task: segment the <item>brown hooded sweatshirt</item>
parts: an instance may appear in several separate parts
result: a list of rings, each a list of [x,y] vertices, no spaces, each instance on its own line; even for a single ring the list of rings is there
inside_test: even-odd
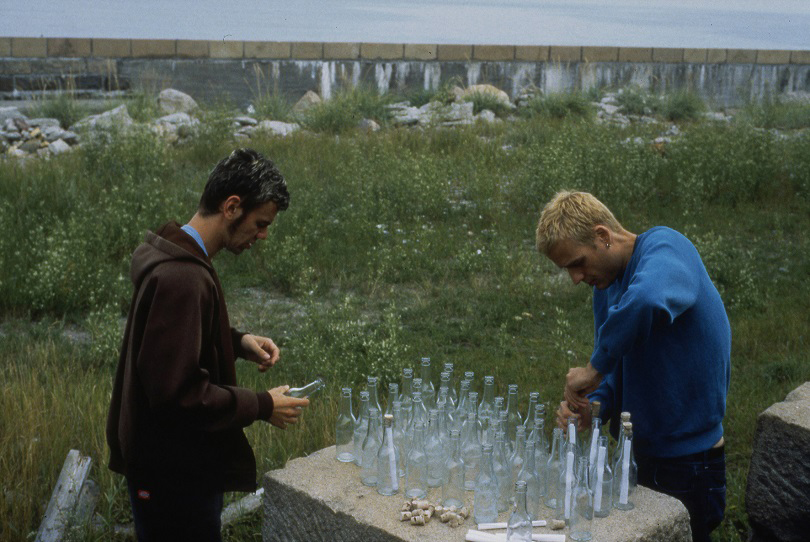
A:
[[[257,392],[236,386],[235,361],[237,355],[243,355],[240,345],[242,334],[230,327],[221,285],[210,261],[196,242],[175,223],[168,223],[155,233],[147,233],[146,240],[134,252],[130,272],[134,289],[113,389],[106,434],[111,453],[109,468],[138,484],[169,483],[181,488],[226,491],[253,491],[256,486],[256,461],[242,428],[257,420],[269,420],[273,409],[272,397],[265,391]]]

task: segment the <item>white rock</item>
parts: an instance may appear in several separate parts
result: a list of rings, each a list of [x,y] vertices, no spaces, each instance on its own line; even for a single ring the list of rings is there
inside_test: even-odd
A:
[[[50,153],[55,155],[63,153],[68,151],[72,148],[68,144],[61,139],[57,139],[49,145],[48,149]]]
[[[134,122],[128,113],[127,105],[122,105],[113,109],[97,115],[92,115],[79,121],[71,127],[71,131],[87,129],[100,129],[123,128],[131,126]]]
[[[22,114],[17,107],[0,107],[0,123],[5,124],[9,120],[17,118],[26,119],[25,115]]]
[[[380,125],[372,119],[361,119],[358,123],[358,128],[363,131],[368,132],[376,132],[381,129]]]
[[[160,106],[163,111],[169,114],[176,113],[187,113],[194,110],[198,107],[196,101],[188,95],[172,88],[161,91],[158,97],[158,101]]]
[[[187,113],[183,112],[179,112],[164,116],[156,119],[155,123],[160,124],[170,124],[175,126],[188,125],[192,126],[197,125],[201,122],[197,119],[192,117]]]
[[[257,120],[251,117],[247,116],[239,116],[232,119],[233,121],[237,123],[241,126],[255,126],[259,123]]]
[[[312,108],[322,103],[322,99],[318,94],[313,91],[307,91],[298,101],[293,107],[293,111],[296,113],[300,113]]]
[[[44,128],[49,127],[60,127],[60,123],[58,119],[52,118],[36,118],[26,120],[31,127],[40,127],[44,132]]]
[[[286,123],[279,121],[269,121],[265,120],[260,122],[257,127],[259,130],[272,133],[272,134],[284,137],[300,129],[300,125],[296,123]]]
[[[489,123],[493,123],[498,120],[494,112],[490,110],[485,109],[480,112],[476,117],[477,120],[483,121]]]
[[[511,102],[507,93],[489,84],[480,84],[476,85],[472,85],[463,90],[461,97],[463,99],[468,99],[476,94],[493,96],[501,103],[505,105],[512,106]]]

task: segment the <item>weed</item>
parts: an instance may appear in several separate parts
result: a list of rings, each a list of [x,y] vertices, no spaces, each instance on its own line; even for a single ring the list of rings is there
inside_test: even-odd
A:
[[[484,110],[492,111],[498,117],[506,117],[512,110],[512,106],[506,103],[505,103],[493,94],[484,92],[475,92],[465,97],[465,101],[473,102],[473,113],[477,114]]]
[[[380,95],[376,90],[363,87],[355,87],[353,88],[343,89],[330,99],[306,111],[302,117],[302,124],[311,131],[333,134],[345,133],[356,128],[360,120],[366,118],[374,120],[383,125],[387,124],[390,117],[390,112],[385,106],[393,99],[387,95]]]
[[[661,102],[660,113],[665,119],[675,122],[689,121],[697,119],[706,109],[705,102],[696,93],[685,91],[679,91],[667,95]]]
[[[520,114],[525,117],[530,117],[537,116],[555,119],[563,119],[569,117],[587,118],[592,112],[592,107],[589,101],[582,93],[570,92],[568,93],[546,94],[537,95],[527,102],[526,106],[520,109]]]

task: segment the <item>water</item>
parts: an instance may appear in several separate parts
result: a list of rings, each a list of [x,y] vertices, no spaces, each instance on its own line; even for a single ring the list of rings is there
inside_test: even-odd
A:
[[[117,0],[26,0],[24,4],[0,0],[0,36],[127,38],[289,41],[513,44],[518,45],[594,45],[617,46],[778,49],[810,49],[810,3],[805,0],[717,0],[709,3],[704,0],[441,0],[295,0],[234,0],[227,2],[208,0]]]

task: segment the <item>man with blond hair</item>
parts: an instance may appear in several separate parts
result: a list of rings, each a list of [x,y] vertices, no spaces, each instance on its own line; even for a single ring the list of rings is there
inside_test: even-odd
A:
[[[584,282],[593,288],[594,346],[588,365],[568,370],[563,400],[557,413],[559,421],[578,414],[581,426],[590,424],[589,400],[601,400],[600,418],[612,421],[612,433],[617,434],[620,411],[630,411],[633,420],[634,452],[638,466],[639,483],[680,499],[689,511],[694,541],[705,541],[722,519],[725,506],[725,466],[723,425],[730,374],[731,330],[724,306],[694,246],[685,236],[667,227],[656,227],[638,235],[623,228],[608,208],[590,193],[561,191],[542,210],[536,233],[537,249],[567,272],[575,284]]]

